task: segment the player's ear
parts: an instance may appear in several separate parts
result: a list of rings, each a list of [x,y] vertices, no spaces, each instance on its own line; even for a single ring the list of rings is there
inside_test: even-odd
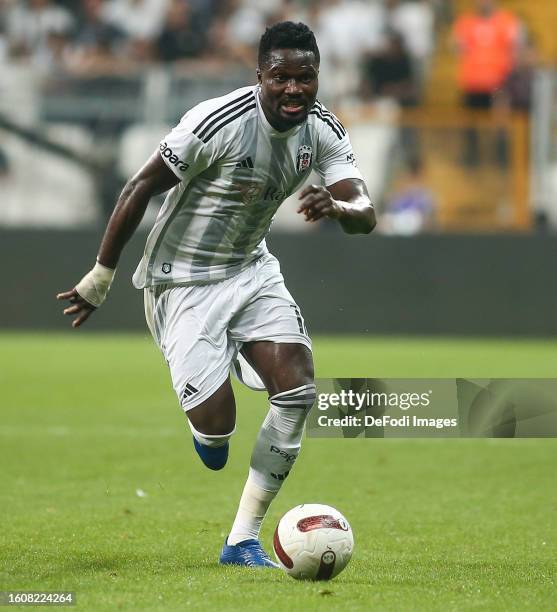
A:
[[[260,69],[259,66],[256,70],[256,71],[258,82],[260,85],[262,81],[262,74]]]

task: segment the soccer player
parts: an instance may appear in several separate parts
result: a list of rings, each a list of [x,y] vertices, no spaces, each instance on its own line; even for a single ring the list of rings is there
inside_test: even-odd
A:
[[[123,247],[136,229],[152,196],[168,191],[132,281],[136,288],[144,290],[146,320],[168,364],[174,388],[187,417],[196,450],[206,467],[219,471],[227,462],[230,438],[235,430],[235,403],[229,372],[251,387],[269,392],[269,409],[256,441],[238,511],[219,558],[222,564],[275,567],[257,539],[265,514],[298,456],[306,417],[315,399],[314,374],[310,341],[302,314],[285,286],[278,262],[268,251],[264,240],[276,210],[303,182],[314,167],[327,187],[310,185],[301,193],[299,211],[311,224],[325,217],[336,219],[347,233],[369,233],[375,225],[375,215],[345,130],[338,119],[316,99],[320,56],[314,35],[303,23],[281,22],[267,29],[260,40],[256,86],[242,88],[222,97],[203,102],[186,113],[176,127],[161,141],[160,148],[125,186],[108,223],[94,267],[73,289],[56,296],[71,303],[63,312],[74,317],[72,327],[78,327],[105,301]]]

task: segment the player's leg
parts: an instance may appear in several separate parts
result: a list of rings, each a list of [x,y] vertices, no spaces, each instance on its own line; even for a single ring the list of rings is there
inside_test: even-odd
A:
[[[219,470],[223,468],[228,460],[229,446],[229,440],[235,430],[236,405],[230,381],[228,378],[219,389],[209,398],[187,411],[188,422],[193,435],[195,449],[205,465],[212,470]]]
[[[145,308],[148,325],[169,366],[173,385],[183,409],[186,413],[193,436],[195,449],[206,466],[213,470],[221,469],[227,461],[229,440],[235,430],[235,402],[229,378],[230,362],[238,347],[229,341],[226,328],[228,322],[226,317],[231,305],[226,295],[231,289],[230,283],[223,283],[218,286],[165,287],[148,289],[145,294]]]
[[[248,477],[231,532],[221,554],[221,562],[243,564],[241,550],[247,544],[259,547],[259,556],[254,555],[260,565],[274,565],[263,552],[258,540],[260,528],[267,511],[298,456],[307,415],[315,399],[311,345],[300,311],[286,288],[277,262],[271,257],[260,265],[257,291],[252,301],[235,320],[231,321],[231,331],[244,346],[243,354],[265,384],[269,395],[269,409],[258,436],[252,455]]]
[[[257,341],[243,344],[242,353],[261,378],[270,396],[272,396],[303,385],[314,385],[314,369],[312,352],[306,345],[299,343],[294,343],[266,341]]]
[[[258,538],[261,525],[268,508],[294,465],[300,451],[304,427],[308,413],[315,400],[315,386],[313,380],[313,363],[311,351],[302,344],[263,341],[245,344],[244,355],[263,380],[269,393],[269,410],[260,430],[251,459],[249,473],[236,517],[227,542],[233,545],[245,540]]]
[[[235,400],[231,384],[228,378],[222,385],[211,397],[192,408],[186,412],[191,426],[202,435],[213,436],[225,435],[235,428],[236,412]]]

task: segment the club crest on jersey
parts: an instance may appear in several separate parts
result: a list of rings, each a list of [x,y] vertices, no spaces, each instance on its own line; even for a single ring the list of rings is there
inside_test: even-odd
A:
[[[307,145],[303,145],[299,147],[296,160],[296,169],[299,174],[307,170],[311,167],[312,157],[312,147]]]

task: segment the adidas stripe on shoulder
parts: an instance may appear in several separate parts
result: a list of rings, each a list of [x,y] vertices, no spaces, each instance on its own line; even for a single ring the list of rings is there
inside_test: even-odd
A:
[[[340,141],[346,134],[346,130],[338,118],[329,111],[317,100],[316,101],[309,114],[314,115],[330,127]]]
[[[256,108],[255,93],[253,89],[248,92],[234,98],[211,112],[193,129],[193,133],[201,140],[206,143],[219,131],[224,127],[244,114]]]

